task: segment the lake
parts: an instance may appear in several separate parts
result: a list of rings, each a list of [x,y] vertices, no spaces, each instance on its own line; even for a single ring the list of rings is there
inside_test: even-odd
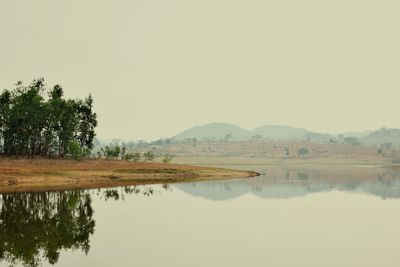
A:
[[[258,165],[230,165],[225,167],[256,170],[264,174],[255,178],[172,184],[75,191],[11,194],[0,195],[1,206],[0,223],[0,265],[31,266],[154,266],[269,266],[400,266],[400,174],[400,169],[358,166],[334,166],[328,167],[300,165],[294,166],[266,166]]]

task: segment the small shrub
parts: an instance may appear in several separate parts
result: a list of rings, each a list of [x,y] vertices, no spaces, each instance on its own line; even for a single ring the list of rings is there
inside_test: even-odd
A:
[[[297,153],[299,157],[304,157],[309,154],[309,149],[307,148],[301,148],[297,151],[299,152]]]
[[[357,137],[346,137],[345,139],[344,137],[344,142],[347,144],[355,146],[360,146],[361,144],[361,140]]]
[[[144,161],[154,161],[155,157],[155,154],[149,151],[148,151],[144,153],[143,156]]]
[[[134,152],[136,153],[126,153],[125,157],[123,158],[128,161],[139,162],[141,158],[141,154],[138,152]]]
[[[288,148],[285,148],[285,154],[286,156],[290,156],[290,152]]]
[[[400,164],[400,157],[396,157],[398,158],[394,158],[392,161],[392,163],[396,164]]]
[[[173,156],[168,154],[166,154],[162,160],[163,163],[166,164],[171,162],[173,158]]]

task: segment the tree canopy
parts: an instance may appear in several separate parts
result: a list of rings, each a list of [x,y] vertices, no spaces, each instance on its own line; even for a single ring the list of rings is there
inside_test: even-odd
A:
[[[19,156],[33,156],[37,155],[48,156],[59,156],[63,157],[69,153],[69,144],[73,141],[78,143],[83,151],[88,154],[93,147],[93,143],[95,135],[95,128],[97,125],[97,115],[93,111],[93,99],[91,95],[84,99],[65,99],[63,88],[59,85],[48,88],[43,78],[33,80],[32,84],[26,85],[19,81],[12,90],[4,90],[0,96],[0,152],[5,154]]]

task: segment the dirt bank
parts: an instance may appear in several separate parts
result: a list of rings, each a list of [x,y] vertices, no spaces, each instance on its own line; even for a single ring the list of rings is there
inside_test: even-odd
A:
[[[50,190],[79,189],[134,185],[143,184],[166,183],[232,178],[251,177],[259,175],[257,172],[184,165],[155,163],[134,163],[122,161],[98,160],[71,161],[63,160],[48,160],[44,159],[30,160],[15,160],[2,158],[0,161],[0,193],[11,192],[45,191]]]

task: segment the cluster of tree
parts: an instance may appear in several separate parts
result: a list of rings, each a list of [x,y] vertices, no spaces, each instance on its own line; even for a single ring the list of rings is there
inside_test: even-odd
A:
[[[122,148],[125,147],[127,151],[144,150],[152,149],[154,148],[171,145],[177,143],[171,139],[160,139],[153,141],[148,142],[144,140],[134,141],[125,141],[118,139],[114,139],[110,142],[103,142],[97,139],[94,140],[95,148],[96,150],[96,148],[100,149],[101,147],[108,146],[112,147],[119,146]]]
[[[142,160],[146,162],[150,161],[154,161],[157,155],[151,151],[147,151],[142,153],[138,152],[128,152],[126,147],[124,146],[114,145],[110,146],[102,147],[100,149],[97,153],[97,158],[116,159],[126,160],[129,161],[138,162]],[[169,154],[164,154],[166,155],[158,155],[163,157],[162,162],[166,164],[167,163],[171,162],[173,158],[173,156]]]
[[[29,156],[33,157],[36,155],[51,156],[56,155],[63,157],[69,154],[71,148],[76,150],[79,144],[78,154],[85,155],[89,155],[92,148],[95,135],[95,128],[97,125],[97,117],[93,110],[93,99],[90,95],[83,100],[77,99],[65,99],[62,87],[58,85],[48,89],[43,78],[35,79],[31,84],[26,86],[19,82],[17,83],[15,88],[11,90],[4,90],[0,96],[0,151],[5,154],[19,156]]]

